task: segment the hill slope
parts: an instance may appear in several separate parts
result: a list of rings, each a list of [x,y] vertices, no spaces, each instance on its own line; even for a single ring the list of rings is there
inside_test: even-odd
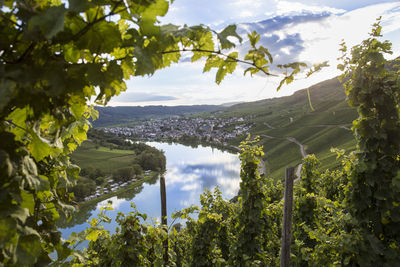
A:
[[[306,154],[316,154],[325,167],[334,167],[334,160],[335,154],[330,152],[331,147],[335,147],[349,150],[355,147],[354,137],[350,129],[352,121],[357,117],[356,110],[348,106],[345,100],[346,97],[342,86],[338,80],[334,78],[309,87],[312,104],[314,111],[310,107],[306,89],[300,90],[290,96],[241,104],[230,107],[219,115],[228,117],[237,116],[250,116],[252,121],[255,125],[250,132],[255,135],[260,135],[264,148],[267,170],[269,175],[277,179],[283,177],[285,167],[294,166],[301,162],[302,154],[298,143],[303,144]],[[241,140],[237,139],[234,143],[236,145]]]

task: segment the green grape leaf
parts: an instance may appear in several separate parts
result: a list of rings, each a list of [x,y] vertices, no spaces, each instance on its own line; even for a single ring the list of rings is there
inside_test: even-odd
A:
[[[101,231],[97,230],[91,230],[87,236],[86,237],[87,240],[90,241],[95,242],[98,238],[101,233]]]
[[[23,137],[26,133],[26,129],[25,131],[26,126],[25,122],[29,113],[29,107],[27,107],[22,109],[20,108],[16,108],[7,118],[7,120],[10,120],[12,124],[10,131],[11,132],[15,135],[15,139],[19,141],[22,141]]]
[[[207,220],[208,219],[207,214],[203,213],[200,213],[198,217],[198,221],[199,223],[204,224]]]
[[[87,135],[86,133],[88,125],[84,122],[76,122],[70,125],[69,132],[73,137],[75,141],[79,144],[80,144],[87,139]],[[85,125],[87,126],[84,126]]]
[[[233,52],[229,54],[227,59],[223,61],[221,59],[221,63],[218,69],[216,76],[216,83],[218,84],[222,83],[221,82],[228,73],[233,73],[237,65],[237,61],[235,60],[238,56],[238,52]]]
[[[84,100],[79,96],[71,96],[71,98],[69,102],[71,111],[75,118],[78,120],[81,118],[88,108]]]
[[[22,202],[20,204],[22,208],[25,208],[29,210],[30,214],[34,214],[34,208],[35,204],[34,200],[33,195],[26,192],[27,191],[22,190],[21,193]]]
[[[16,90],[16,83],[13,81],[2,79],[0,81],[0,88],[2,88],[0,91],[0,112],[2,112],[5,107],[6,107],[10,100],[12,100],[15,94]]]
[[[80,50],[75,47],[73,43],[71,43],[64,46],[64,59],[69,62],[73,63],[77,63],[80,58],[81,54],[80,55]]]
[[[260,37],[260,35],[255,31],[254,31],[250,34],[248,34],[249,41],[252,47],[255,48],[256,43],[259,41]]]
[[[229,35],[230,36],[235,37],[241,42],[242,42],[242,38],[237,34],[236,29],[236,25],[229,25],[223,30],[219,33],[217,33],[217,37],[218,37],[220,44],[221,42],[221,47],[222,49],[226,49],[231,48],[235,46],[235,44],[228,40]]]
[[[142,19],[142,21],[140,25],[140,28],[143,35],[152,36],[153,36],[157,35],[160,31],[160,27],[154,25],[154,20],[150,19]]]
[[[148,49],[143,49],[140,47],[135,47],[135,49],[133,53],[136,58],[137,58],[135,75],[137,76],[139,75],[143,76],[148,74],[149,75],[153,74],[155,70],[155,66],[152,60],[151,53]]]
[[[89,1],[87,0],[69,0],[69,10],[70,10],[74,12],[81,12],[85,11],[88,7]]]
[[[25,223],[27,218],[28,218],[30,214],[29,215],[29,210],[25,208],[21,207],[17,207],[17,208],[13,210],[13,212],[10,217],[16,219],[17,219],[23,224]]]
[[[36,262],[43,251],[41,245],[40,238],[36,235],[30,235],[26,236],[20,236],[18,243],[17,250],[18,264],[23,265],[31,265]]]
[[[32,139],[30,145],[29,143],[28,148],[31,153],[33,157],[37,162],[50,155],[52,149],[50,143],[45,139],[38,136],[35,132],[31,131],[30,131]]]
[[[53,6],[49,8],[43,12],[36,15],[31,18],[29,22],[29,29],[32,30],[36,27],[38,27],[47,39],[51,39],[53,37],[58,33],[64,29],[64,16],[66,12],[64,5],[60,6]]]
[[[9,217],[5,218],[0,218],[0,244],[6,244],[14,239],[15,239],[15,235],[17,234],[16,228],[17,229],[15,220]]]
[[[103,21],[101,22],[96,24],[94,29],[95,29],[92,36],[95,36],[95,42],[91,42],[93,43],[92,44],[95,49],[98,49],[100,43],[96,43],[96,42],[100,42],[101,43],[101,47],[103,51],[109,53],[113,52],[114,48],[119,46],[120,45],[122,41],[121,32],[120,32],[118,24]]]
[[[155,25],[155,24],[157,20],[157,16],[164,16],[168,10],[169,6],[169,5],[168,1],[164,0],[157,0],[147,8],[145,10],[142,14],[140,26],[143,35],[153,36],[158,34],[160,31],[160,27]]]
[[[223,61],[222,59],[214,55],[212,55],[208,57],[205,65],[203,69],[203,72],[207,72],[211,70],[211,68],[218,68]]]
[[[68,247],[68,243],[66,242],[63,244],[59,243],[56,247],[57,254],[58,258],[58,260],[62,260],[61,261],[67,258],[71,255],[73,251],[72,249]]]
[[[260,70],[254,67],[250,67],[248,68],[244,71],[244,75],[246,75],[247,71],[248,73],[249,71],[251,76],[259,71]]]
[[[268,59],[269,59],[269,63],[273,63],[273,58],[268,49],[262,46],[259,46],[258,50],[262,52],[266,55],[267,55]]]

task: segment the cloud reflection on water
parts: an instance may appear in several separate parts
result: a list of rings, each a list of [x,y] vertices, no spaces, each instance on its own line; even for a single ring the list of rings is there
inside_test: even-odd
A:
[[[193,205],[200,205],[199,199],[205,188],[212,190],[218,185],[224,198],[229,199],[237,194],[239,187],[240,179],[239,177],[240,165],[237,155],[232,154],[207,147],[192,148],[176,144],[169,145],[164,143],[153,143],[149,144],[165,151],[167,162],[167,171],[165,175],[167,194],[167,205],[168,217],[174,212]],[[91,209],[81,214],[81,218],[76,220],[75,224],[66,226],[67,228],[63,230],[63,238],[67,238],[72,231],[78,232],[85,229],[88,225],[85,221],[97,216],[100,211],[100,207],[104,206],[111,200],[114,211],[107,211],[107,213],[113,220],[112,224],[106,224],[104,228],[113,232],[117,225],[114,221],[118,212],[129,213],[132,209],[130,203],[132,202],[136,205],[139,212],[148,214],[148,218],[160,218],[160,188],[158,180],[155,184],[144,184],[139,191],[135,190],[100,202]],[[152,221],[148,219],[149,224]]]
[[[228,199],[237,194],[239,188],[240,178],[239,179],[240,166],[239,161],[236,155],[231,154],[213,149],[211,156],[209,150],[207,155],[196,155],[196,158],[187,157],[188,160],[182,159],[174,162],[168,161],[168,151],[163,148],[166,152],[167,158],[167,170],[166,177],[167,191],[172,191],[179,190],[180,192],[185,191],[187,195],[179,202],[182,206],[186,207],[194,203],[198,203],[199,195],[203,192],[205,188],[212,190],[217,186],[219,186],[224,197]]]
[[[111,207],[115,210],[119,208],[122,203],[126,202],[126,200],[124,199],[120,199],[116,196],[115,196],[106,200],[100,201],[102,202],[97,203],[96,210],[100,210],[102,208],[106,206],[111,202]]]

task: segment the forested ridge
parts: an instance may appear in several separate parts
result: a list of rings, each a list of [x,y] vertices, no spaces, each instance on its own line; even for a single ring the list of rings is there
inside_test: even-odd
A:
[[[184,228],[142,224],[141,218],[147,218],[135,210],[118,216],[119,229],[112,235],[101,226],[111,220],[106,216],[106,210],[90,222],[91,227],[63,241],[55,223],[62,213],[72,217],[76,208],[71,190],[78,177],[80,168],[71,163],[69,155],[86,139],[91,119],[95,119],[98,113],[88,104],[91,100],[104,105],[114,96],[126,90],[125,80],[133,76],[151,75],[157,70],[178,62],[182,53],[192,52],[192,62],[204,58],[204,72],[216,68],[216,82],[220,83],[226,75],[233,72],[239,62],[248,67],[244,73],[270,75],[269,67],[273,60],[267,48],[257,45],[260,36],[254,32],[248,35],[250,49],[242,60],[237,52],[223,53],[235,45],[231,39],[242,40],[233,24],[218,32],[204,26],[187,26],[161,25],[156,18],[166,14],[170,2],[165,0],[126,1],[88,0],[63,2],[58,0],[32,1],[5,0],[0,2],[0,87],[0,263],[7,266],[39,266],[50,265],[81,266],[210,266],[215,265],[244,266],[278,266],[282,207],[282,185],[258,173],[258,163],[263,154],[255,139],[250,138],[241,144],[241,189],[236,204],[223,200],[217,190],[213,193],[205,192],[201,199],[201,207],[192,207],[172,215],[188,220]],[[374,26],[369,38],[351,49],[342,44],[342,64],[337,67],[344,72],[346,94],[350,105],[356,108],[359,116],[352,124],[358,148],[353,152],[336,151],[343,167],[335,170],[320,171],[315,156],[305,158],[300,182],[296,184],[292,247],[292,263],[296,266],[348,265],[353,266],[396,266],[400,260],[400,166],[399,77],[396,66],[389,69],[383,54],[391,53],[391,44],[381,40],[379,20]],[[291,82],[306,64],[295,62],[280,66],[283,70],[279,87]],[[76,250],[76,244],[88,240],[88,250]],[[309,74],[319,70],[323,64],[312,67]],[[194,212],[198,213],[197,220],[187,217]]]
[[[93,122],[93,127],[102,127],[120,125],[124,125],[137,122],[142,121],[148,120],[154,118],[161,118],[175,116],[185,116],[205,112],[210,112],[222,108],[222,106],[212,105],[192,105],[190,106],[175,106],[171,107],[167,106],[146,106],[142,107],[138,106],[128,107],[130,106],[104,107],[96,107],[96,109],[99,113],[99,118]]]

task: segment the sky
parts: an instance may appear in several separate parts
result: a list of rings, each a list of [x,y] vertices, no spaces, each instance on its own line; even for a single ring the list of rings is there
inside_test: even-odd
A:
[[[237,24],[239,35],[246,36],[248,32],[255,30],[261,35],[260,43],[269,49],[276,64],[301,61],[311,64],[328,61],[331,66],[305,80],[302,75],[293,83],[277,91],[278,79],[259,75],[243,75],[245,66],[240,65],[234,74],[226,76],[220,85],[215,84],[215,71],[202,73],[204,62],[191,63],[184,60],[166,69],[158,71],[152,76],[131,78],[127,83],[127,91],[112,99],[109,105],[113,106],[178,105],[217,104],[252,101],[289,95],[298,90],[306,88],[321,81],[335,77],[341,73],[336,68],[338,62],[340,43],[344,40],[349,48],[367,38],[375,19],[382,15],[383,39],[392,42],[393,58],[400,55],[400,1],[370,0],[284,0],[174,0],[166,16],[159,19],[162,24],[172,23],[178,25],[190,25],[205,24],[216,30],[220,30],[231,24]],[[238,47],[238,51],[245,51],[250,45],[245,42]]]

